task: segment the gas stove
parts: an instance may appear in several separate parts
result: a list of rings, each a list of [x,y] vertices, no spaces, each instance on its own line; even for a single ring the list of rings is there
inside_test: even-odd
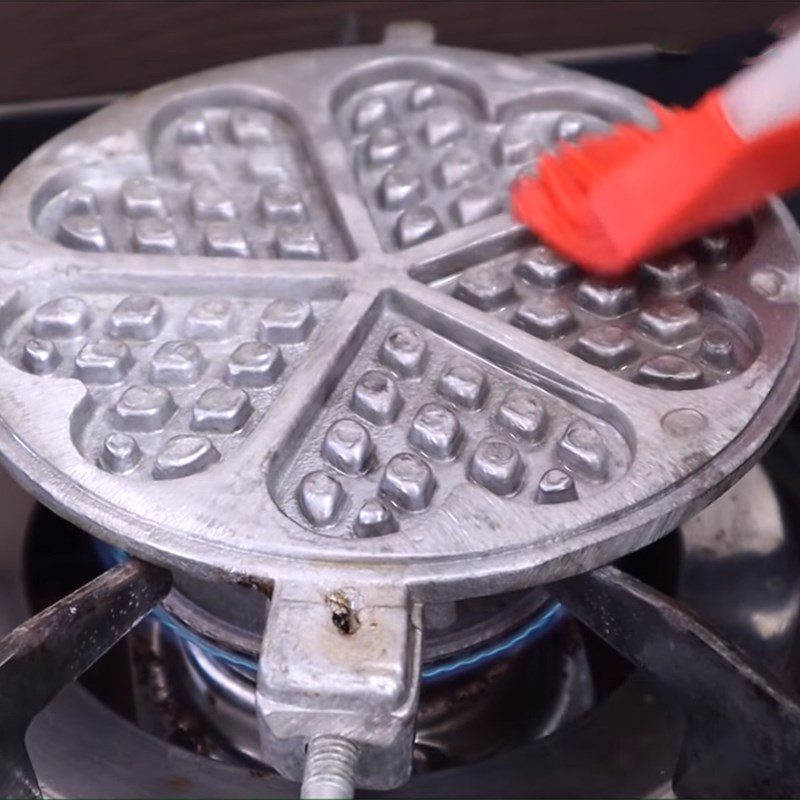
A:
[[[42,505],[11,483],[3,489],[10,512],[5,536],[0,689],[4,723],[0,786],[11,796],[348,797],[356,790],[397,797],[792,795],[800,784],[796,769],[800,709],[793,695],[799,568],[794,520],[780,508],[792,499],[790,435],[757,464],[792,410],[800,379],[797,334],[800,239],[789,212],[777,203],[611,283],[590,279],[524,231],[507,215],[505,189],[544,150],[625,121],[654,124],[645,99],[629,89],[548,62],[438,47],[424,25],[393,25],[382,45],[288,54],[211,70],[119,101],[59,134],[20,165],[0,187],[0,280],[2,284],[0,450],[9,471]]]

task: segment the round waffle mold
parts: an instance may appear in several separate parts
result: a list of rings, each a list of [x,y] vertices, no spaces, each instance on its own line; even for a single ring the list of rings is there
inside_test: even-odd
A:
[[[780,205],[641,267],[628,279],[608,283],[589,278],[522,230],[507,214],[507,185],[545,150],[624,120],[653,124],[643,100],[627,90],[544,63],[445,48],[387,45],[277,56],[203,72],[116,103],[55,138],[23,163],[0,188],[0,446],[7,464],[47,505],[131,553],[204,576],[264,585],[280,579],[365,583],[404,584],[420,600],[439,600],[542,583],[604,563],[663,534],[726,488],[761,451],[789,409],[798,387],[797,232]]]

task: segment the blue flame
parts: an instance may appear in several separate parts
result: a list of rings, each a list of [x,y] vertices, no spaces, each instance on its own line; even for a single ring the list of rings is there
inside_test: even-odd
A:
[[[558,602],[552,600],[522,627],[500,642],[480,648],[467,655],[462,655],[424,667],[421,676],[424,683],[432,683],[459,676],[488,665],[492,662],[520,651],[538,640],[560,623],[566,616],[565,608]],[[193,631],[159,606],[149,616],[171,631],[178,639],[195,645],[208,655],[230,665],[256,675],[258,670],[257,661],[249,657],[225,649],[211,642]],[[95,549],[102,563],[108,568],[126,560],[129,556],[120,549],[95,540]]]
[[[559,623],[565,617],[565,610],[559,602],[552,601],[522,627],[502,642],[482,648],[468,655],[459,657],[422,668],[422,678],[424,682],[433,682],[459,675],[486,665],[497,659],[520,651],[540,638]]]

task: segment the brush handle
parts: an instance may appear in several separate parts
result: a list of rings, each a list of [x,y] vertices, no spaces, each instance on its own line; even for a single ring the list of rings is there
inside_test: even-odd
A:
[[[755,64],[739,73],[722,88],[722,103],[731,124],[743,139],[748,140],[764,134],[780,126],[800,119],[800,33],[796,33],[764,54]]]

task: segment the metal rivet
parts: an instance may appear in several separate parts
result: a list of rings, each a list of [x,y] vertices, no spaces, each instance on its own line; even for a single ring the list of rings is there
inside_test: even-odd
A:
[[[276,299],[269,303],[262,314],[259,324],[259,337],[262,341],[274,344],[289,344],[302,342],[308,337],[315,323],[315,319],[312,308],[309,302],[290,299]]]
[[[646,262],[640,268],[645,280],[662,292],[668,294],[681,293],[698,285],[700,280],[695,259],[685,252],[680,252],[662,258]]]
[[[241,389],[218,386],[207,389],[200,397],[194,406],[191,425],[196,430],[230,433],[242,427],[250,416],[252,412],[252,408],[248,395]]]
[[[97,210],[97,204],[95,192],[91,186],[84,184],[79,184],[68,189],[64,197],[64,209],[65,215],[86,215],[95,213]]]
[[[178,241],[171,223],[168,219],[157,217],[147,217],[136,220],[133,227],[132,242],[133,248],[136,252],[150,254],[175,254],[178,250]]]
[[[142,454],[138,444],[132,436],[122,433],[112,433],[105,438],[100,458],[100,465],[107,470],[116,474],[126,474],[134,470],[142,460]]]
[[[558,118],[554,127],[554,138],[558,141],[568,141],[573,142],[578,140],[586,131],[586,120],[577,114],[569,113],[565,113]]]
[[[429,146],[435,147],[458,138],[465,133],[465,126],[464,121],[456,109],[444,105],[431,109],[428,113],[422,129],[423,138]]]
[[[541,440],[547,426],[547,416],[544,406],[534,393],[528,390],[520,388],[511,388],[497,409],[495,418],[498,424],[515,436],[529,442],[533,442]]]
[[[205,115],[202,110],[190,110],[183,114],[178,122],[176,139],[179,144],[206,144],[209,140],[209,130]]]
[[[236,215],[236,208],[233,202],[222,189],[219,185],[211,181],[203,180],[193,184],[190,195],[190,201],[193,217],[199,221],[212,221],[217,220],[224,221],[234,219]]]
[[[275,345],[259,342],[245,342],[237,347],[229,359],[227,366],[227,381],[232,385],[248,387],[265,387],[274,384],[284,369],[285,363],[280,348]]]
[[[390,119],[391,115],[390,107],[386,99],[378,95],[364,98],[358,105],[353,116],[353,127],[356,132],[362,133],[367,132],[387,123]]]
[[[129,296],[122,300],[112,312],[109,322],[109,335],[119,338],[141,340],[150,340],[157,336],[163,323],[163,309],[159,300],[151,296]]]
[[[244,169],[248,177],[256,181],[262,181],[266,183],[275,183],[288,182],[289,174],[286,169],[280,152],[277,148],[270,146],[262,146],[248,149],[245,154]]]
[[[519,259],[514,268],[515,273],[525,281],[534,285],[545,288],[556,288],[564,285],[573,279],[577,273],[576,268],[556,254],[553,250],[543,245],[539,245],[530,249]]]
[[[407,152],[407,146],[405,140],[398,129],[390,126],[386,126],[379,129],[370,135],[366,147],[368,163],[376,166],[396,162]]]
[[[386,466],[380,485],[381,493],[402,508],[411,511],[418,511],[427,507],[430,503],[435,490],[435,481],[429,466],[418,456],[408,453],[402,453],[393,457]]]
[[[402,377],[419,376],[424,370],[427,363],[428,353],[427,345],[421,333],[410,326],[404,325],[398,325],[388,333],[381,346],[378,357],[381,362]]]
[[[108,244],[101,220],[96,215],[71,215],[65,217],[60,224],[57,238],[63,244],[72,248],[88,251],[103,251],[107,249]]]
[[[634,341],[629,334],[628,329],[619,325],[609,324],[593,327],[583,333],[577,340],[573,349],[574,353],[586,361],[606,369],[619,369],[634,360],[638,354],[638,350]]]
[[[698,248],[703,257],[713,265],[718,268],[725,268],[730,264],[732,257],[732,242],[730,237],[724,233],[714,233],[702,237],[697,241]]]
[[[378,371],[368,371],[362,375],[354,387],[351,399],[351,406],[355,412],[369,421],[382,426],[388,425],[395,421],[403,404],[403,400],[395,381],[390,377]]]
[[[515,326],[519,327],[537,337],[548,340],[563,336],[575,328],[577,323],[570,309],[560,297],[543,294],[527,298],[516,308],[512,322]]]
[[[39,375],[51,374],[57,367],[62,359],[57,347],[53,342],[47,339],[36,338],[28,341],[24,346],[22,357],[22,364],[29,372]]]
[[[398,530],[398,525],[394,515],[384,502],[378,499],[370,499],[365,502],[359,510],[354,525],[354,533],[360,538],[369,538],[389,534]]]
[[[462,437],[461,427],[457,417],[452,411],[437,403],[428,403],[421,407],[413,419],[408,436],[409,442],[423,452],[436,459],[446,460],[454,457],[458,450]]]
[[[577,493],[573,478],[563,470],[555,468],[544,473],[538,484],[535,499],[538,504],[552,504],[573,501],[577,499]]]
[[[613,283],[592,279],[585,279],[579,286],[575,296],[576,303],[594,314],[604,317],[617,317],[634,310],[637,304],[636,292],[634,286],[623,283]]]
[[[158,185],[153,178],[146,176],[139,176],[125,180],[120,188],[120,196],[123,213],[130,218],[154,217],[163,216],[166,212],[163,198],[160,192]]]
[[[458,225],[463,227],[498,214],[502,211],[503,205],[500,197],[494,188],[484,183],[470,186],[463,191],[453,204],[453,212]]]
[[[520,488],[524,475],[524,465],[516,448],[504,440],[492,437],[488,437],[479,443],[473,455],[469,465],[469,475],[472,480],[495,494],[507,496],[516,493]]]
[[[483,404],[488,393],[488,385],[484,372],[466,358],[456,357],[450,361],[440,376],[437,386],[438,392],[448,399],[461,406],[468,409],[477,409]]]
[[[175,340],[163,344],[154,355],[151,362],[151,378],[154,383],[165,385],[186,385],[196,383],[206,366],[206,362],[198,346],[193,342],[189,341]]]
[[[684,389],[699,388],[703,382],[703,373],[698,365],[681,356],[670,354],[664,354],[650,359],[642,363],[637,374],[637,381],[645,385],[675,390]]]
[[[735,347],[733,337],[722,329],[707,332],[701,343],[700,356],[703,361],[719,370],[729,370],[735,366]]]
[[[232,140],[237,144],[242,146],[265,145],[273,144],[274,140],[269,117],[266,113],[248,108],[237,108],[230,111],[228,125]]]
[[[342,419],[333,423],[327,431],[321,447],[321,452],[324,459],[341,472],[351,475],[357,475],[363,473],[367,468],[372,451],[372,443],[369,433],[366,428],[355,420]]]
[[[382,180],[379,191],[379,197],[382,206],[387,209],[394,209],[407,208],[419,200],[425,193],[424,185],[421,177],[413,166],[406,164],[399,164],[388,171]]]
[[[306,209],[301,195],[297,188],[288,182],[275,182],[268,183],[262,188],[260,200],[262,213],[268,222],[299,222],[306,218]]]
[[[609,472],[609,453],[608,448],[600,432],[591,424],[584,420],[576,420],[570,424],[557,445],[558,456],[567,467],[588,478],[595,480],[607,480]]]
[[[224,221],[209,222],[205,227],[203,234],[203,250],[208,256],[245,258],[251,255],[250,247],[241,226],[237,223]]]
[[[299,506],[306,519],[317,527],[324,527],[332,525],[337,521],[345,501],[346,497],[339,481],[322,471],[315,471],[305,476],[300,483],[297,496]]]
[[[772,269],[763,269],[751,275],[750,284],[753,290],[764,297],[771,299],[777,298],[781,294],[785,281],[784,276],[776,270]]]
[[[133,365],[133,360],[130,350],[124,342],[111,340],[102,340],[86,343],[75,358],[76,375],[85,383],[97,383],[112,384],[122,380]]]
[[[164,388],[147,385],[136,385],[130,387],[122,394],[115,407],[115,424],[118,429],[128,431],[152,432],[162,428],[176,411],[176,406],[170,393]]]
[[[435,168],[434,172],[440,185],[447,188],[451,188],[476,179],[481,176],[485,169],[483,162],[475,149],[469,144],[465,142],[460,142],[448,149]]]
[[[526,163],[533,160],[541,148],[537,131],[535,118],[529,114],[516,117],[506,124],[498,136],[496,147],[496,154],[501,163],[510,165]]]
[[[698,311],[690,306],[676,301],[662,301],[651,304],[640,312],[638,320],[638,326],[641,331],[669,347],[684,344],[700,335],[700,315]]]
[[[36,309],[33,319],[33,331],[36,336],[58,338],[71,338],[83,333],[90,324],[90,317],[89,310],[85,301],[77,297],[63,297],[47,302]]]
[[[507,270],[497,264],[484,264],[469,268],[463,272],[457,283],[454,296],[482,310],[495,310],[509,304],[515,299],[514,286],[511,276]]]
[[[153,477],[157,479],[173,479],[187,476],[201,471],[220,460],[220,455],[212,443],[205,437],[190,434],[172,437],[157,455],[153,471]]]
[[[278,257],[285,259],[301,259],[314,260],[322,258],[324,254],[322,245],[312,227],[306,224],[282,224],[277,227],[275,243]]]
[[[219,340],[224,338],[232,332],[233,326],[234,310],[233,305],[229,300],[222,298],[206,298],[195,301],[189,311],[184,324],[184,329],[187,336],[200,340]]]
[[[179,153],[177,159],[178,172],[183,179],[188,180],[200,179],[207,180],[220,180],[220,169],[214,156],[214,152],[208,147],[192,145],[184,148]]]
[[[436,105],[440,102],[439,92],[436,86],[430,83],[418,83],[411,87],[408,97],[408,105],[412,110],[417,111],[426,109]]]
[[[439,235],[442,231],[442,226],[436,213],[429,205],[419,205],[404,211],[398,219],[396,229],[396,237],[399,245],[403,248],[412,246]]]

